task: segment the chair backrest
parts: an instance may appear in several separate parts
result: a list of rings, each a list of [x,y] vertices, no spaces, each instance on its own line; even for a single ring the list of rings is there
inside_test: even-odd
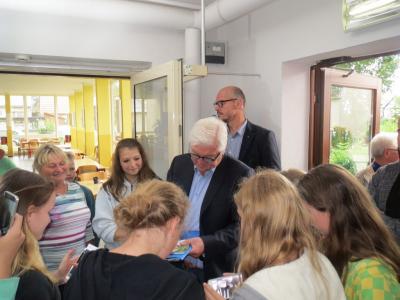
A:
[[[29,140],[29,148],[34,149],[38,148],[39,146],[39,141],[36,139],[31,139],[33,140]]]
[[[102,172],[91,172],[80,174],[78,176],[78,180],[81,181],[86,181],[91,180],[95,177],[96,177],[100,180],[104,180],[107,179],[107,174],[105,172],[101,171]]]
[[[96,166],[94,165],[82,165],[77,168],[77,174],[79,175],[85,173],[92,172],[96,172],[98,171]]]

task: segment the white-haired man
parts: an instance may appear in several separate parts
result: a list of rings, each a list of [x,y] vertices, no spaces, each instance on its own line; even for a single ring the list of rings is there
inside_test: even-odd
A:
[[[399,157],[397,149],[397,142],[396,137],[387,133],[377,133],[372,139],[370,143],[370,152],[373,159],[372,163],[366,168],[358,172],[356,176],[364,186],[368,187],[368,185],[376,171],[382,166],[397,161]]]
[[[236,249],[238,244],[239,220],[233,199],[233,195],[243,177],[251,176],[253,170],[241,162],[224,154],[227,142],[227,129],[225,123],[215,117],[209,117],[196,122],[191,130],[189,138],[189,145],[190,153],[180,155],[174,158],[168,171],[167,180],[175,183],[183,188],[189,197],[190,205],[189,211],[185,221],[183,234],[184,244],[190,244],[192,248],[190,255],[184,263],[200,280],[204,281],[210,278],[221,276],[223,272],[232,272],[236,258]]]
[[[379,169],[373,177],[368,186],[369,191],[375,202],[377,207],[382,213],[384,220],[387,225],[393,232],[400,243],[400,166],[400,161],[397,162],[389,164]],[[397,140],[399,146],[400,144],[400,117],[398,120],[398,133]]]

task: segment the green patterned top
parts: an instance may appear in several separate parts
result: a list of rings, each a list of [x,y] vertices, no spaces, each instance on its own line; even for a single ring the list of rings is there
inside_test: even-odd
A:
[[[345,293],[348,300],[396,300],[400,299],[400,285],[393,270],[379,259],[375,258],[369,258],[349,263],[347,269],[347,277],[345,283]]]

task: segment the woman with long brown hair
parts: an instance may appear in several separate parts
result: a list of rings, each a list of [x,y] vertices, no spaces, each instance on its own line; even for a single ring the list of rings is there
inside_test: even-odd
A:
[[[386,226],[366,189],[346,170],[339,166],[326,164],[315,168],[308,172],[300,181],[298,185],[299,190],[307,204],[312,216],[315,227],[321,232],[322,238],[320,242],[322,251],[330,260],[341,277],[344,285],[347,299],[400,299],[400,250],[392,234]]]
[[[93,227],[98,236],[105,242],[105,246],[110,249],[117,247],[124,235],[117,227],[113,215],[113,210],[122,199],[133,191],[139,183],[152,179],[157,177],[153,170],[149,166],[146,155],[142,146],[138,141],[132,138],[127,138],[119,141],[113,154],[111,172],[111,176],[103,185],[96,198],[95,216],[93,220]]]
[[[234,294],[232,299],[309,299],[345,299],[343,289],[337,274],[327,258],[318,252],[310,228],[310,218],[295,187],[283,176],[275,171],[267,170],[259,173],[244,182],[235,196],[235,200],[241,221],[239,251],[239,262],[238,271],[243,274],[244,284]],[[222,299],[213,292],[208,285],[205,285],[207,299]]]

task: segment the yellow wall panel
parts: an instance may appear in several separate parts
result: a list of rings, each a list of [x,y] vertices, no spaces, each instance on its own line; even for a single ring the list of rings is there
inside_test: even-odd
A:
[[[130,80],[120,80],[120,93],[121,97],[122,115],[122,137],[125,138],[132,137],[133,133],[132,132],[132,117],[131,119],[132,112],[131,105],[132,101],[131,92],[131,85]]]
[[[76,120],[76,125],[77,145],[77,149],[78,149],[84,153],[85,153],[86,148],[85,143],[85,121],[84,116],[83,95],[83,91],[79,91],[75,92],[75,98]]]
[[[83,90],[83,103],[84,107],[85,127],[85,142],[86,146],[85,153],[92,158],[94,158],[95,139],[94,126],[94,114],[93,97],[94,99],[93,92],[93,85],[84,85]]]
[[[77,148],[77,141],[76,122],[76,116],[75,99],[75,95],[70,95],[69,98],[70,118],[70,124],[71,140],[71,144],[72,148]]]
[[[107,167],[111,167],[112,147],[112,139],[111,116],[111,102],[110,79],[96,79],[96,91],[98,122],[98,136],[99,158],[99,163]]]

